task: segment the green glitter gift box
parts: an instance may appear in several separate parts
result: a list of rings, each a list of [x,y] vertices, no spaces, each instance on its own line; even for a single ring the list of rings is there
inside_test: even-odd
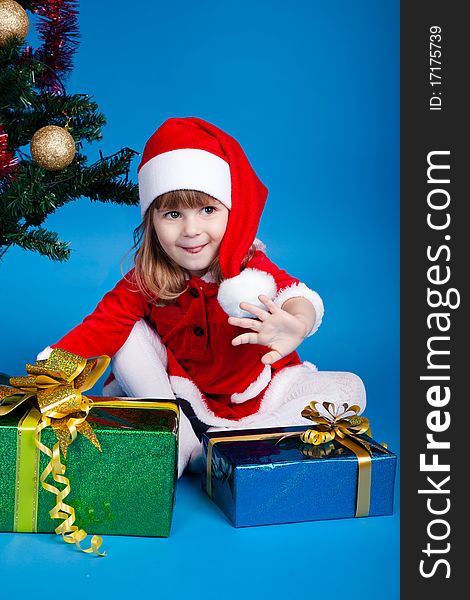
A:
[[[122,398],[91,398],[94,402],[87,419],[101,446],[101,452],[82,434],[68,448],[66,458],[61,457],[71,489],[65,501],[75,509],[76,524],[90,533],[169,537],[174,501],[177,461],[178,405],[172,400],[145,400]],[[39,419],[39,410],[23,404],[0,419],[0,531],[53,532],[60,521],[49,517],[49,512],[55,505],[56,497],[42,487],[39,478],[49,461],[48,456],[37,449],[34,440],[34,429]],[[41,443],[52,449],[57,440],[56,435],[50,426],[41,431]]]

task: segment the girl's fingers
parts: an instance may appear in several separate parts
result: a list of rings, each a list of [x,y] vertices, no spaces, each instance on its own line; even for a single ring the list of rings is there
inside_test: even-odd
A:
[[[232,346],[236,346],[244,344],[257,344],[258,342],[258,335],[255,333],[245,333],[238,336],[232,340]]]
[[[282,358],[282,356],[278,351],[274,350],[272,350],[261,358],[262,363],[268,365],[272,364]]]
[[[261,327],[261,323],[259,320],[248,318],[229,317],[228,323],[234,326],[253,330],[259,332]]]
[[[268,309],[273,314],[279,310],[279,308],[273,301],[273,300],[263,294],[258,297],[259,299]]]
[[[269,317],[269,313],[265,310],[255,305],[251,304],[247,302],[243,302],[239,305],[241,309],[246,311],[252,314],[262,321]]]

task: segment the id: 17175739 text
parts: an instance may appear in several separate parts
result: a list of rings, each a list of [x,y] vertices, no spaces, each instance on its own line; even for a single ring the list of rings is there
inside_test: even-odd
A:
[[[440,26],[434,25],[429,28],[429,82],[431,87],[432,93],[429,100],[429,110],[441,110],[443,101],[442,94],[442,65],[441,61],[442,53],[442,31]]]

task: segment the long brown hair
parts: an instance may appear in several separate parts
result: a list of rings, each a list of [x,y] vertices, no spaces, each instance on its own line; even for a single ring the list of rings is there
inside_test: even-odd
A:
[[[158,239],[154,226],[154,212],[160,210],[178,210],[182,208],[195,209],[214,204],[214,198],[207,194],[193,190],[176,190],[164,194],[157,197],[146,211],[142,222],[134,231],[134,244],[132,248],[135,252],[134,257],[134,284],[141,293],[152,303],[160,306],[168,304],[176,300],[187,288],[186,274],[185,270],[169,257],[163,249]],[[224,279],[217,254],[208,269],[218,284]],[[254,254],[256,249],[253,243],[242,263],[241,268],[243,269]]]

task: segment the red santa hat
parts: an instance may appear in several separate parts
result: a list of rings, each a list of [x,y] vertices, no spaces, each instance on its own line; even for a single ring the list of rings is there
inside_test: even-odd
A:
[[[241,263],[255,239],[256,234],[268,191],[255,173],[239,143],[232,137],[215,126],[199,118],[188,117],[186,118],[170,118],[159,127],[146,144],[141,162],[138,168],[139,190],[142,217],[156,197],[170,191],[188,189],[204,192],[216,198],[230,210],[226,231],[219,252],[220,267],[225,278],[232,278],[240,274]]]

